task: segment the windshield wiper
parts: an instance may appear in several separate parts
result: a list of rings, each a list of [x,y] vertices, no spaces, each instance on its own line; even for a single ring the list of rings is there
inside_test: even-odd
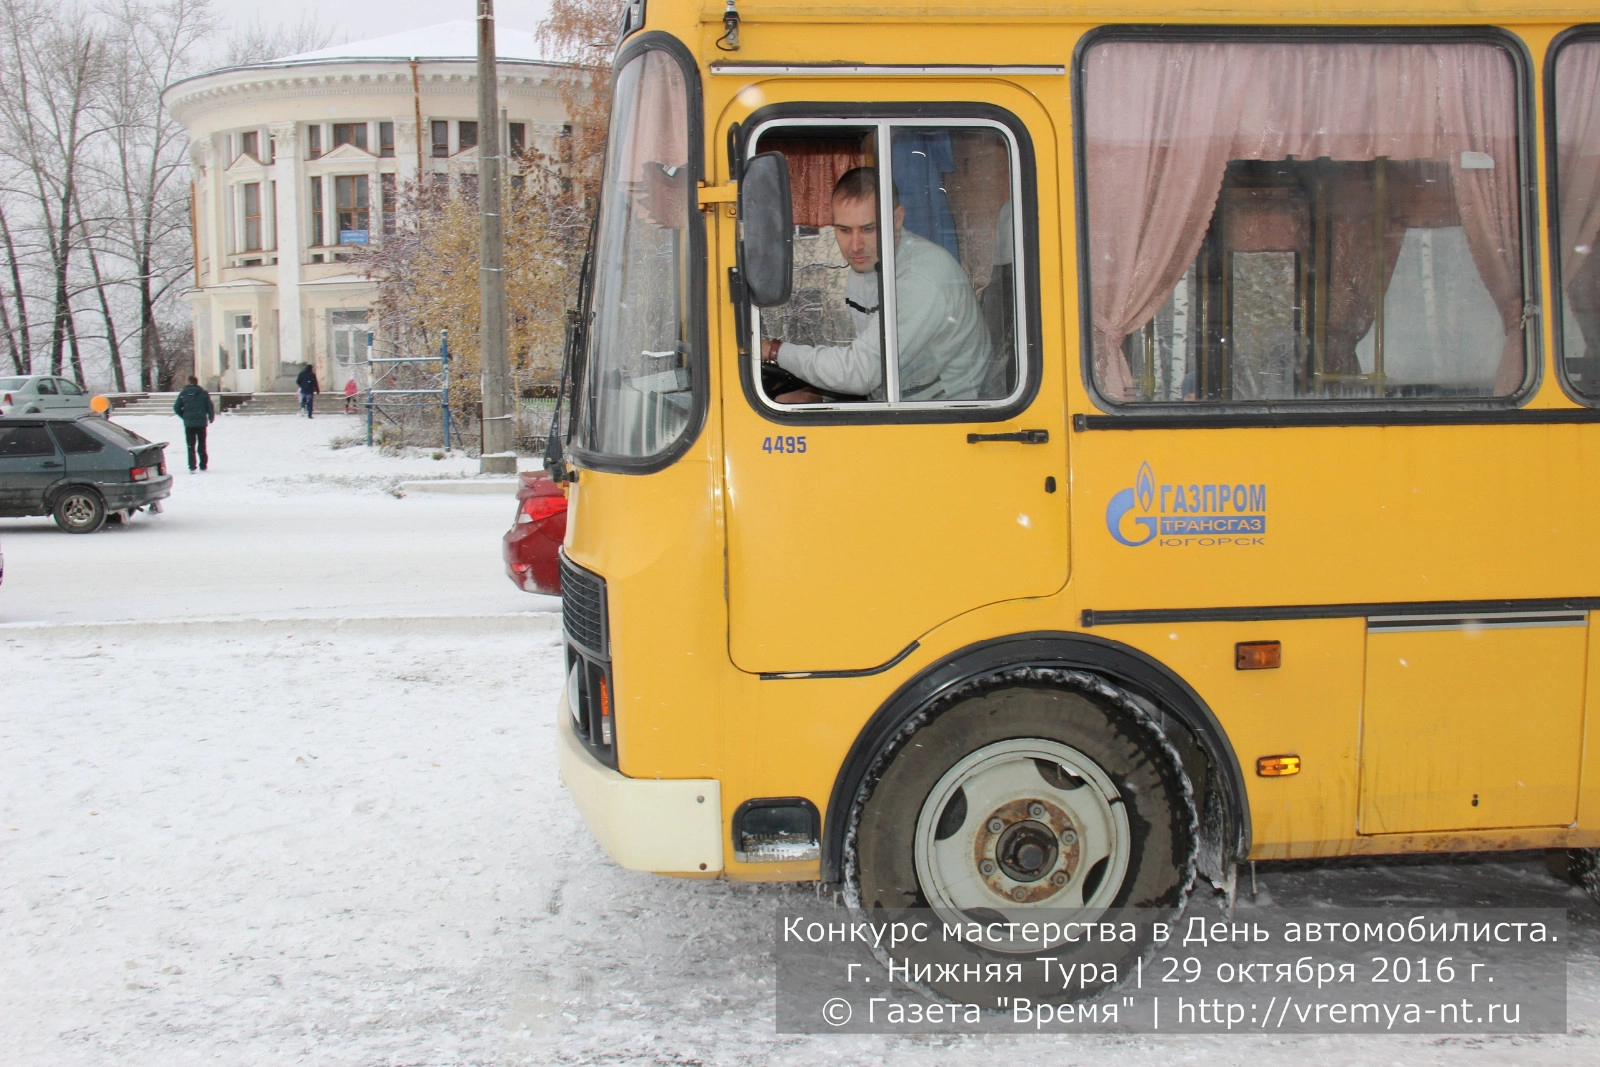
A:
[[[598,222],[598,209],[592,220],[581,265],[576,305],[568,309],[561,378],[544,455],[544,466],[554,480],[565,483],[575,480],[575,472],[565,457],[565,447],[568,437],[562,422],[563,409],[568,406],[569,381],[575,389],[582,370],[581,363],[586,350],[587,322],[589,313],[590,269]]]

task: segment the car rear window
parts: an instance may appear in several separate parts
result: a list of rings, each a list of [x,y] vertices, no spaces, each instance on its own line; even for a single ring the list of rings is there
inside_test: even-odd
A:
[[[81,454],[99,452],[105,447],[105,443],[75,423],[53,423],[50,428],[63,452],[70,454]]]
[[[0,427],[0,457],[19,457],[55,455],[55,449],[48,434],[42,424]]]
[[[29,379],[25,377],[10,377],[6,378],[0,378],[0,391],[14,391],[22,389],[25,386]]]
[[[148,440],[134,432],[113,422],[95,419],[89,423],[100,434],[115,443],[130,447],[136,447],[151,444]]]

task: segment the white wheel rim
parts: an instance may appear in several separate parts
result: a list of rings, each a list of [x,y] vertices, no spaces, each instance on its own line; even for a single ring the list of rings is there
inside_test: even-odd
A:
[[[92,519],[94,511],[93,504],[88,499],[81,496],[72,496],[66,503],[64,509],[67,520],[74,525],[85,525]]]
[[[930,906],[946,921],[991,920],[996,912],[1007,921],[1020,921],[1037,908],[1104,910],[1114,900],[1126,874],[1131,850],[1131,836],[1122,797],[1106,773],[1084,754],[1059,742],[1034,738],[1000,741],[968,754],[939,779],[922,805],[915,829],[914,854],[917,876]],[[938,838],[939,822],[960,791],[966,801],[965,815],[945,838]]]

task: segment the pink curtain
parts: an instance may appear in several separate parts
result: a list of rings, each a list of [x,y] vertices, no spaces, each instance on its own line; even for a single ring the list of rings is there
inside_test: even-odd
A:
[[[1577,41],[1561,48],[1556,67],[1557,180],[1561,242],[1560,263],[1564,290],[1580,325],[1590,356],[1600,349],[1600,257],[1593,254],[1594,245],[1600,238],[1600,42]]]
[[[1097,379],[1104,394],[1120,400],[1133,397],[1133,378],[1120,349],[1122,340],[1157,311],[1200,249],[1230,160],[1431,160],[1448,165],[1472,254],[1508,330],[1506,367],[1514,360],[1520,382],[1522,298],[1513,71],[1508,56],[1489,45],[1261,44],[1162,44],[1111,42],[1092,49],[1086,62],[1085,96],[1091,293]]]
[[[654,49],[632,60],[617,82],[615,116],[609,136],[613,174],[630,188],[635,216],[665,228],[680,228],[687,224],[689,213],[687,94],[682,69],[667,53]]]

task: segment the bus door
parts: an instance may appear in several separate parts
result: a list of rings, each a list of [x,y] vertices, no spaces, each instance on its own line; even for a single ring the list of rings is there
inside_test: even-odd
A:
[[[839,119],[839,109],[783,108],[783,118],[749,123],[747,156],[778,151],[788,166],[794,223],[794,287],[786,304],[752,311],[740,367],[728,363],[724,427],[731,657],[740,669],[763,673],[870,671],[890,665],[933,627],[987,603],[1054,593],[1067,575],[1064,413],[1058,381],[1037,382],[1037,321],[1026,314],[1035,261],[1033,166],[1026,130],[998,109],[920,105]]]
[[[1072,442],[1081,602],[1096,615],[1170,623],[1170,648],[1201,637],[1182,622],[1232,622],[1226,641],[1283,638],[1281,675],[1259,684],[1222,667],[1208,684],[1234,704],[1235,735],[1261,752],[1288,751],[1317,734],[1327,745],[1303,757],[1304,776],[1273,794],[1351,805],[1343,824],[1368,835],[1567,825],[1576,817],[1584,696],[1586,601],[1600,586],[1586,487],[1595,481],[1593,429],[1575,412],[1522,407],[1538,388],[1537,248],[1526,213],[1536,131],[1523,123],[1515,104],[1531,76],[1513,50],[1491,41],[1268,40],[1255,37],[1161,41],[1106,33],[1081,53],[1087,287],[1093,324],[1090,375],[1098,407]],[[1336,638],[1293,639],[1298,619],[1342,620]],[[1359,811],[1350,769],[1359,754]]]

